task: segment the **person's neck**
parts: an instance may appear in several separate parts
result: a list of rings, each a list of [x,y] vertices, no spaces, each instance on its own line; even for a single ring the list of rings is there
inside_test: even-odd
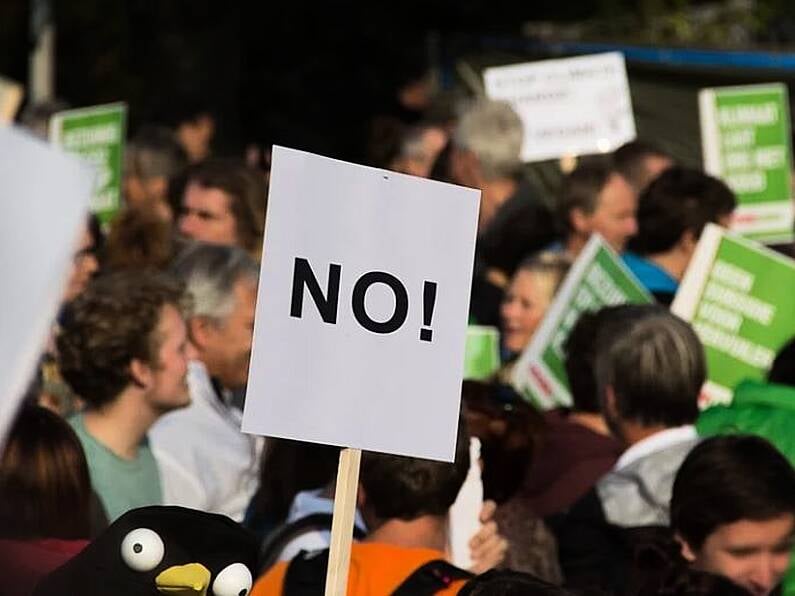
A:
[[[569,419],[573,422],[586,428],[600,435],[610,436],[611,434],[605,420],[601,414],[585,412],[571,412],[569,415]]]
[[[658,433],[669,429],[670,428],[664,425],[646,426],[634,423],[625,423],[620,431],[625,444],[630,447]]]
[[[576,259],[587,243],[588,238],[584,238],[578,234],[574,233],[570,233],[567,237],[565,243],[565,251],[572,259]]]
[[[683,277],[688,264],[688,259],[684,258],[677,252],[673,251],[666,253],[660,253],[653,255],[647,257],[650,261],[662,269],[677,281],[681,281]]]
[[[511,178],[500,178],[493,180],[483,181],[481,185],[482,196],[481,199],[481,210],[483,214],[481,218],[480,227],[481,231],[489,225],[500,208],[510,197],[514,195],[518,187],[518,182]]]
[[[83,418],[86,430],[89,434],[119,457],[123,459],[132,460],[137,457],[139,447],[147,432],[159,416],[143,401],[141,392],[136,388],[127,388],[113,402],[98,409],[89,409],[84,413]]]
[[[423,548],[432,549],[443,552],[447,551],[448,537],[448,526],[446,516],[438,516],[427,515],[408,521],[397,519],[389,519],[368,534],[367,542],[385,543],[406,548]]]
[[[207,375],[213,384],[215,389],[217,389],[222,392],[234,390],[232,387],[228,387],[223,378],[222,369],[217,363],[216,359],[212,358],[210,353],[199,348],[197,348],[198,357],[197,361],[201,363]]]

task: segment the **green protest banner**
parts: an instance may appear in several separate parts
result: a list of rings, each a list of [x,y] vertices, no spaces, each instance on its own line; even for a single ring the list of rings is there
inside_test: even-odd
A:
[[[467,329],[465,352],[464,379],[483,380],[493,375],[500,368],[499,343],[499,332],[495,327],[487,326],[470,325]]]
[[[50,124],[50,139],[52,143],[63,148],[66,152],[78,155],[96,167],[96,180],[91,203],[91,211],[97,214],[103,224],[108,223],[119,209],[121,204],[122,156],[125,134],[126,106],[122,103],[117,103],[60,112],[53,117]]]
[[[571,405],[571,397],[565,372],[563,347],[570,332],[582,312],[594,311],[606,306],[628,303],[652,303],[653,299],[628,270],[620,259],[598,235],[593,235],[573,265],[531,341],[515,364],[512,375],[512,384],[517,391],[537,407],[543,410]]]
[[[738,196],[738,206],[732,225],[732,230],[757,241],[767,243],[791,242],[793,238],[793,209],[791,185],[790,115],[787,88],[781,84],[703,89],[699,95],[703,159],[706,172],[723,179]]]
[[[702,392],[702,406],[730,403],[735,385],[746,379],[762,380],[770,367],[778,350],[795,335],[795,311],[792,307],[792,300],[795,295],[795,262],[750,240],[728,233],[717,225],[710,224],[704,231],[670,311],[692,324],[704,345],[708,369],[708,379]]]

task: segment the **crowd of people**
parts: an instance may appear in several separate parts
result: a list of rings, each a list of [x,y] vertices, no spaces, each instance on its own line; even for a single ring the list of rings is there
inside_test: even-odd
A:
[[[464,102],[451,114],[373,127],[371,165],[479,189],[482,193],[469,323],[500,328],[502,366],[489,380],[465,381],[454,464],[366,452],[362,459],[348,594],[769,595],[795,589],[789,557],[795,543],[795,341],[783,347],[765,382],[751,379],[737,386],[733,403],[700,411],[698,401],[707,374],[704,348],[692,327],[668,311],[706,224],[729,225],[737,200],[721,180],[677,163],[675,156],[649,142],[632,141],[610,155],[582,156],[553,192],[531,180],[521,159],[522,122],[507,103],[478,99]],[[322,593],[326,572],[339,449],[241,433],[267,205],[268,161],[212,155],[213,118],[200,112],[175,123],[141,126],[128,141],[124,159],[122,208],[105,231],[89,216],[76,244],[69,277],[47,347],[0,457],[0,591],[14,596],[61,593],[104,594],[89,569],[120,594],[185,593],[245,596]],[[572,406],[539,412],[510,387],[512,367],[539,327],[569,269],[592,235],[599,234],[655,299],[657,304],[613,306],[581,314],[564,347]],[[248,538],[228,534],[230,543],[254,550],[213,577],[209,570],[195,588],[161,588],[181,572],[164,571],[171,552],[152,521],[116,540],[120,528],[134,529],[135,514],[154,521],[161,513],[171,533],[198,544],[202,533],[245,531]],[[451,510],[473,465],[481,471],[485,499],[470,546],[471,569],[451,564]],[[149,510],[157,505],[180,506],[207,513],[174,521],[175,509]],[[31,110],[22,122],[35,129],[51,111]],[[129,569],[152,575],[149,587],[128,578]],[[470,461],[470,437],[481,440],[481,460]]]

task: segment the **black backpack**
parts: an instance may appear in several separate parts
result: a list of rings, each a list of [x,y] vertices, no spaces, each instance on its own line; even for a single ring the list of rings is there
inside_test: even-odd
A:
[[[282,596],[315,596],[324,594],[324,589],[328,563],[329,551],[327,550],[311,553],[301,552],[289,564],[285,575]],[[392,592],[392,596],[431,596],[446,588],[457,579],[471,579],[474,575],[441,559],[427,562],[410,574],[396,590]]]
[[[314,513],[278,527],[266,537],[260,549],[259,562],[260,573],[264,572],[277,562],[278,557],[287,545],[295,539],[309,532],[331,530],[333,515],[325,513]],[[355,540],[362,540],[366,533],[354,525],[353,536]]]

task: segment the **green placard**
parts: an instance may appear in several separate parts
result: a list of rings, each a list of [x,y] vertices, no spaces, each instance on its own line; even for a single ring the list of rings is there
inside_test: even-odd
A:
[[[499,343],[499,332],[495,327],[471,325],[467,329],[464,374],[464,379],[483,380],[489,378],[500,368]]]
[[[738,196],[738,206],[732,226],[733,230],[755,240],[768,243],[788,242],[793,240],[793,209],[791,183],[790,115],[787,88],[781,84],[705,89],[699,94],[703,156],[706,171],[723,179]]]
[[[606,306],[628,303],[652,303],[652,298],[613,252],[598,235],[593,235],[569,272],[537,331],[515,365],[511,382],[519,393],[538,408],[545,409],[571,405],[571,397],[565,372],[563,347],[570,332],[582,312],[594,311]]]
[[[672,311],[692,324],[704,344],[708,368],[708,381],[705,386],[702,405],[730,402],[734,387],[744,379],[764,379],[778,350],[795,335],[795,308],[791,305],[795,291],[795,262],[746,239],[726,233],[718,226],[710,225],[704,232],[672,307]]]
[[[91,204],[91,211],[97,214],[103,224],[109,222],[120,208],[121,202],[122,163],[125,132],[126,107],[123,103],[117,103],[61,112],[53,117],[50,126],[50,140],[69,153],[75,154],[90,162],[96,169],[96,179]]]

